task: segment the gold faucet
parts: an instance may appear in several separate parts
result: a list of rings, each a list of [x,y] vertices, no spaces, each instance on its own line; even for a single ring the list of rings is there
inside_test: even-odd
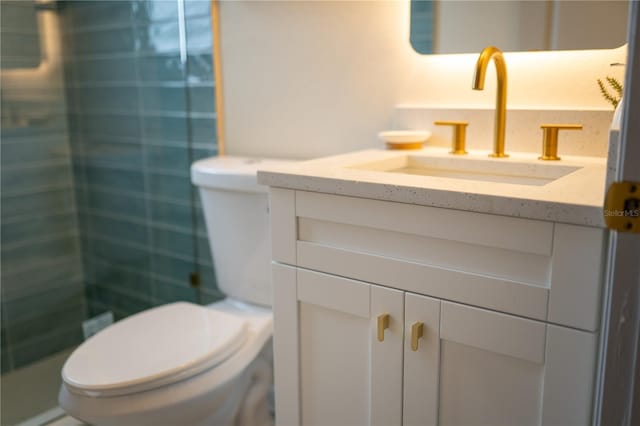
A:
[[[483,90],[485,81],[486,71],[489,62],[493,59],[495,64],[497,76],[496,110],[495,114],[494,137],[494,146],[493,153],[488,156],[492,157],[503,158],[508,156],[505,152],[506,105],[507,87],[507,77],[506,64],[501,50],[493,46],[489,46],[482,50],[476,64],[473,85],[473,90]]]

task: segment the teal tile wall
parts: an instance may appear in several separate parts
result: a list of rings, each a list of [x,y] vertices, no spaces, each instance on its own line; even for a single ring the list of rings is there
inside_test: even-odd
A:
[[[17,368],[81,342],[81,323],[87,315],[79,233],[67,120],[63,73],[51,72],[38,81],[6,80],[39,66],[41,58],[36,12],[33,1],[3,1],[0,5],[2,47],[1,52],[2,80],[0,148],[1,166],[1,310],[1,339],[2,373]]]
[[[191,161],[217,154],[215,135],[216,125],[209,1],[185,0],[185,31],[181,31],[177,0],[133,0],[125,1],[58,1],[58,15],[61,20],[64,70],[47,81],[11,90],[11,96],[2,96],[2,215],[2,331],[0,344],[3,372],[28,364],[82,341],[80,322],[88,317],[111,309],[118,319],[156,305],[179,300],[207,303],[220,299],[198,195],[188,179]],[[29,68],[40,63],[36,14],[32,1],[2,1],[2,69]],[[188,282],[191,273],[199,273],[202,286],[193,289]]]
[[[216,154],[216,125],[209,1],[185,1],[186,52],[181,52],[178,0],[131,0],[127,1],[66,1],[61,9],[64,27],[66,80],[76,193],[78,205],[89,310],[91,315],[111,310],[118,319],[159,304],[180,300],[206,303],[219,299],[200,203],[189,178],[189,165],[195,160]],[[201,288],[195,289],[189,285],[189,275],[194,272],[201,274]]]

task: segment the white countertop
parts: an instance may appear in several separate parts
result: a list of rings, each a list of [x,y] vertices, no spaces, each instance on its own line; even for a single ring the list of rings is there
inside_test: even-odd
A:
[[[498,159],[487,158],[487,151],[473,151],[463,158],[523,165],[567,166],[577,167],[576,171],[543,185],[531,185],[491,182],[370,170],[364,170],[352,166],[389,160],[410,155],[426,156],[446,160],[452,157],[446,149],[426,148],[416,151],[369,150],[278,166],[261,168],[258,172],[258,183],[268,186],[429,206],[598,227],[604,227],[603,210],[606,170],[606,159],[599,157],[581,157],[563,156],[561,161],[543,162],[537,159],[538,153],[510,153],[510,158]]]

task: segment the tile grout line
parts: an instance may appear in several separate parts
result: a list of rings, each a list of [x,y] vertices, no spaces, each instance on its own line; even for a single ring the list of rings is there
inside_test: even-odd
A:
[[[112,243],[121,245],[132,249],[144,251],[149,254],[152,259],[154,254],[186,262],[192,262],[193,260],[190,256],[186,256],[173,252],[161,249],[155,249],[152,251],[145,250],[148,246],[144,244],[134,242],[110,237],[100,233],[89,233],[87,237]],[[204,266],[213,266],[212,261],[198,260],[197,263]],[[88,253],[93,254],[93,251]]]
[[[152,51],[119,51],[102,53],[84,54],[78,54],[70,55],[64,58],[65,62],[74,60],[77,61],[105,60],[131,59],[152,57],[159,56],[175,56],[179,55],[179,48],[171,48],[162,52]],[[200,48],[190,50],[190,54],[201,55],[211,55],[210,49]]]
[[[28,196],[32,196],[38,194],[53,192],[59,192],[66,191],[73,192],[73,186],[66,183],[61,184],[40,186],[35,186],[25,187],[17,190],[3,191],[2,198],[10,198]]]
[[[152,227],[155,228],[174,232],[185,235],[192,235],[190,228],[166,224],[152,220],[148,222],[144,221],[132,216],[128,216],[107,212],[103,212],[99,210],[86,209],[87,214],[131,223],[139,225],[144,225],[147,223],[151,223]],[[198,231],[196,236],[203,238],[207,238],[206,231]]]
[[[81,275],[71,275],[65,278],[59,278],[53,281],[55,285],[52,287],[47,286],[45,291],[56,290],[69,289],[78,287],[84,295],[84,282]],[[12,302],[37,297],[39,296],[41,292],[31,292],[27,292],[15,294],[11,292],[3,294],[3,297],[6,297],[8,301]],[[41,283],[37,283],[39,288]]]
[[[68,114],[72,115],[114,115],[129,116],[133,113],[137,113],[139,117],[168,118],[178,118],[216,120],[217,117],[215,112],[201,112],[193,111],[187,112],[183,110],[147,110],[139,106],[131,110],[124,109],[92,108],[84,108],[80,110],[71,109]],[[137,91],[141,91],[142,87],[136,87]]]
[[[201,81],[169,80],[147,80],[147,81],[139,83],[140,86],[147,88],[155,88],[184,89],[185,87],[190,88],[215,88],[215,84],[213,81],[205,80]],[[93,88],[129,87],[138,85],[133,80],[86,80],[67,86],[72,89]],[[39,88],[34,88],[34,90],[39,90]]]
[[[10,171],[20,171],[26,169],[33,169],[49,167],[65,167],[71,165],[71,159],[69,155],[69,158],[65,159],[44,160],[28,161],[23,161],[19,164],[15,164],[5,165],[2,166],[3,171],[7,170]]]
[[[63,35],[75,35],[79,33],[108,31],[111,30],[120,30],[132,27],[124,24],[103,24],[101,25],[82,25],[70,31],[65,31]],[[151,20],[145,22],[139,19],[129,19],[129,22],[133,24],[134,31],[137,30],[138,26],[146,27],[153,26],[166,25],[173,22],[173,17]],[[194,13],[192,14],[186,14],[185,17],[189,19],[209,19],[209,15],[198,13]]]
[[[108,266],[112,268],[130,272],[141,275],[146,276],[170,283],[177,286],[185,287],[185,283],[177,279],[165,276],[151,272],[142,272],[132,267],[126,265],[116,264],[112,262],[98,258],[97,257],[94,261],[105,266]],[[124,291],[130,291],[125,288]],[[203,265],[208,266],[212,267],[212,265]],[[214,291],[219,292],[217,289]],[[207,291],[207,288],[203,289]]]
[[[30,245],[36,245],[41,243],[64,239],[68,237],[71,238],[78,237],[80,232],[76,230],[70,229],[72,230],[66,230],[63,232],[59,232],[47,234],[40,235],[34,238],[30,238],[25,240],[21,240],[16,242],[8,243],[3,244],[2,249],[2,253],[6,255],[6,252],[11,251],[17,249],[23,248]]]
[[[55,217],[70,216],[74,216],[77,214],[77,210],[57,209],[59,210],[49,210],[44,212],[39,212],[32,214],[27,215],[23,214],[15,216],[2,218],[2,225],[11,224],[18,224],[35,220],[46,219]]]
[[[38,267],[39,268],[48,268],[57,265],[66,263],[70,264],[74,262],[73,261],[74,255],[70,254],[50,258],[46,261],[42,262],[36,266],[36,271]],[[17,268],[8,272],[3,271],[2,278],[4,279],[30,271],[35,267],[31,266],[29,267]],[[7,289],[2,291],[7,292]]]
[[[119,188],[114,188],[106,186],[89,184],[84,183],[83,185],[88,189],[114,195],[121,195],[133,198],[148,198],[151,202],[155,201],[163,203],[171,204],[183,207],[190,207],[190,203],[182,199],[162,196],[157,196],[135,191],[131,191]]]

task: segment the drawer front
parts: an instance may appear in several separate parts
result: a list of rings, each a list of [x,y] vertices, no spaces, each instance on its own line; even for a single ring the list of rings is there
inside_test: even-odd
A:
[[[273,257],[275,261],[489,309],[589,330],[597,330],[598,308],[602,278],[601,264],[604,236],[603,230],[533,220],[309,192],[274,189],[272,195]]]
[[[421,294],[460,302],[539,319],[546,319],[548,289],[493,277],[467,273],[431,265],[349,250],[340,249],[298,240],[297,247],[298,266],[409,291]]]
[[[552,245],[553,223],[547,222],[422,206],[325,194],[296,191],[295,198],[296,215],[299,217],[392,231],[396,232],[484,246],[544,255],[551,254]]]

